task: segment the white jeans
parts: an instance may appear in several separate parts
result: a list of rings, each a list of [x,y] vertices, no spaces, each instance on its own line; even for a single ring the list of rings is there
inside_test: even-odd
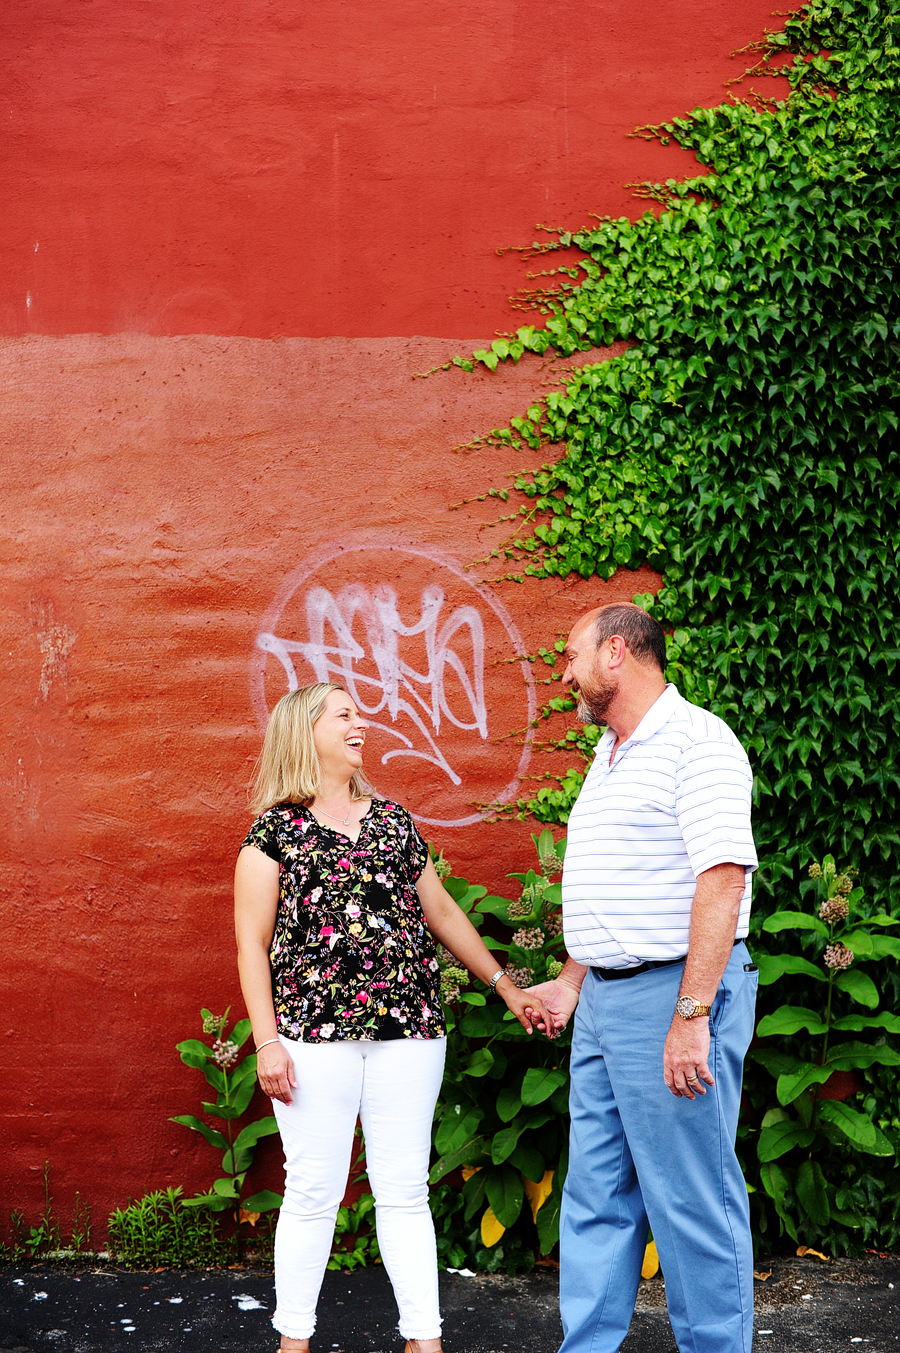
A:
[[[292,1056],[297,1084],[290,1107],[273,1100],[285,1156],[285,1195],[276,1230],[275,1249],[276,1310],[272,1320],[276,1330],[290,1338],[304,1339],[314,1334],[316,1304],[332,1244],[336,1214],[346,1187],[357,1115],[363,1124],[369,1180],[376,1202],[376,1230],[383,1263],[391,1281],[400,1313],[399,1330],[405,1340],[441,1337],[435,1237],[429,1205],[427,1180],[434,1109],[443,1074],[446,1040],[347,1041],[334,1044],[295,1042],[282,1036],[281,1042]]]

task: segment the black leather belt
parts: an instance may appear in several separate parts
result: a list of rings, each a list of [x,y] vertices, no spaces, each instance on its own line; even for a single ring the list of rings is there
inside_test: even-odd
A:
[[[593,969],[601,979],[606,981],[627,979],[649,970],[662,968],[684,962],[687,956],[685,955],[680,957],[666,960],[652,961],[645,961],[635,967],[614,969],[598,967]],[[733,947],[742,942],[743,937],[735,939]]]

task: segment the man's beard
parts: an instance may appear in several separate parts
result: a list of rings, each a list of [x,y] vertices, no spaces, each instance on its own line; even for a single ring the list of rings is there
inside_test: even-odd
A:
[[[579,686],[576,714],[580,721],[586,724],[606,725],[608,721],[608,712],[618,692],[618,681],[614,678],[595,678],[589,687]]]

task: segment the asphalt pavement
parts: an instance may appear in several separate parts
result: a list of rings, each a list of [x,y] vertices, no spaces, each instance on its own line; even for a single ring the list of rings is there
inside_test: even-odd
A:
[[[275,1300],[271,1269],[128,1272],[105,1266],[89,1269],[60,1264],[0,1268],[0,1350],[4,1353],[236,1353],[272,1353],[279,1345],[269,1323]],[[756,1283],[756,1353],[900,1353],[900,1256],[866,1256],[860,1260],[834,1260],[826,1264],[810,1257],[767,1260]],[[556,1274],[545,1271],[518,1277],[442,1273],[441,1278],[446,1353],[555,1353],[560,1341]],[[326,1274],[312,1353],[403,1353],[390,1286],[381,1267]],[[664,1281],[660,1277],[641,1283],[637,1309],[621,1353],[678,1353],[666,1313]]]

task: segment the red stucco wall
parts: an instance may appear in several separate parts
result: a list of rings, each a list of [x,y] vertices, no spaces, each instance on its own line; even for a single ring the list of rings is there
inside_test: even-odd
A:
[[[683,171],[687,157],[625,136],[631,126],[721,98],[731,48],[761,32],[768,2],[573,6],[505,0],[468,15],[449,5],[298,5],[22,2],[0,15],[6,86],[2,163],[10,209],[0,219],[0,443],[2,789],[6,838],[2,852],[4,1153],[0,1153],[0,1228],[14,1205],[35,1218],[46,1157],[64,1218],[78,1188],[101,1226],[110,1208],[154,1186],[208,1183],[213,1153],[166,1118],[198,1107],[201,1079],[178,1062],[173,1043],[197,1032],[196,1010],[237,1002],[228,898],[234,850],[246,826],[245,791],[267,702],[323,666],[351,663],[327,651],[353,615],[353,677],[377,714],[367,762],[378,787],[405,798],[458,870],[497,888],[530,846],[527,827],[483,822],[479,803],[525,791],[542,761],[518,738],[541,691],[516,655],[552,642],[587,605],[655,586],[651,573],[594,581],[500,582],[489,551],[505,537],[496,502],[459,504],[509,480],[522,455],[464,446],[560,381],[562,367],[529,357],[514,370],[414,378],[511,324],[503,298],[524,270],[493,246],[531,239],[536,220],[576,224],[592,212],[632,210],[623,182]],[[387,613],[387,645],[374,646],[376,607]],[[422,682],[429,636],[444,655]]]
[[[530,242],[535,223],[582,225],[592,212],[619,214],[636,209],[625,183],[688,172],[691,156],[628,136],[632,129],[723,98],[723,81],[742,72],[746,58],[728,58],[772,21],[773,0],[554,0],[503,0],[467,7],[450,0],[332,0],[324,6],[289,0],[264,5],[243,0],[18,0],[0,12],[0,61],[5,68],[2,163],[8,209],[0,217],[0,331],[11,333],[115,332],[328,335],[490,334],[512,320],[503,298],[522,282],[515,255],[497,259],[495,248]]]

